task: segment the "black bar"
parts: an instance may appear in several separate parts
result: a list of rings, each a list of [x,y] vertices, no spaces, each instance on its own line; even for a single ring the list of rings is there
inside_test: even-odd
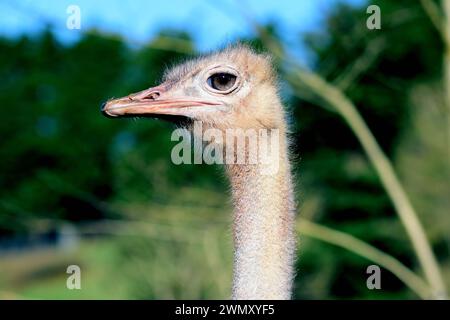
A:
[[[364,319],[377,319],[382,320],[393,315],[392,311],[401,314],[403,320],[409,316],[418,316],[422,315],[428,318],[448,314],[450,307],[450,301],[392,301],[382,300],[352,301],[348,300],[342,301],[333,300],[319,301],[233,301],[226,300],[200,301],[187,300],[179,301],[172,300],[168,301],[146,301],[142,300],[134,301],[84,301],[76,300],[70,301],[30,300],[28,301],[0,301],[0,311],[3,319],[7,319],[4,315],[9,313],[15,317],[25,314],[48,318],[54,316],[58,319],[74,318],[85,319],[95,316],[101,319],[112,316],[128,320],[135,319],[261,319],[310,319],[322,315],[326,315],[333,319],[347,318]]]

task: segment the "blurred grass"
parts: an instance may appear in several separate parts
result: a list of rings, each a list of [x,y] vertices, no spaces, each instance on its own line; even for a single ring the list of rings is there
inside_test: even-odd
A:
[[[1,279],[0,289],[0,299],[176,299],[211,298],[226,299],[230,290],[231,263],[224,264],[225,257],[230,250],[225,249],[222,241],[215,231],[210,231],[196,243],[174,243],[140,237],[132,239],[109,238],[102,240],[84,240],[75,253],[69,254],[56,250],[34,252],[10,259],[0,259],[0,268],[3,274],[8,276]],[[66,280],[69,275],[64,272],[69,264],[75,264],[81,266],[81,290],[70,290],[66,288]],[[127,253],[124,260],[124,249]]]
[[[118,274],[113,262],[117,257],[117,247],[114,241],[106,240],[83,241],[78,249],[71,254],[57,249],[40,249],[27,253],[20,254],[9,259],[0,259],[0,269],[9,276],[1,279],[1,288],[8,288],[7,292],[0,290],[0,298],[47,299],[118,299],[127,297],[122,281],[114,281]],[[65,273],[67,266],[73,264],[81,266],[82,290],[70,290],[66,288],[66,280],[69,275]]]
[[[205,199],[206,190],[180,189],[179,194],[174,197],[170,205],[158,204],[150,205],[146,204],[118,205],[132,220],[110,220],[83,226],[80,230],[85,236],[102,235],[107,237],[93,239],[85,238],[74,252],[66,252],[55,249],[43,249],[9,257],[5,256],[0,258],[0,269],[5,276],[0,276],[0,298],[7,299],[145,299],[228,299],[231,286],[232,245],[228,209],[220,201],[227,196],[211,192]],[[66,280],[69,275],[64,272],[69,264],[79,265],[81,269],[81,290],[70,290],[66,288]]]

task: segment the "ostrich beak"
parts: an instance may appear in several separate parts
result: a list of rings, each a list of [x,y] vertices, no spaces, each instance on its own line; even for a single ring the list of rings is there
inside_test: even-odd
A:
[[[219,102],[205,99],[200,99],[189,96],[184,96],[176,92],[171,92],[167,85],[163,84],[121,98],[109,100],[101,105],[101,112],[108,117],[124,117],[129,116],[133,117],[138,116],[148,117],[169,116],[178,116],[191,117],[193,114],[192,108],[197,107],[208,107],[222,105]]]

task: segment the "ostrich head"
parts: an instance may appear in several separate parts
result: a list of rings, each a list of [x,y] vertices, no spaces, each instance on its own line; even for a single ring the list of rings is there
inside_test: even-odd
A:
[[[293,230],[294,205],[286,138],[284,112],[278,95],[275,73],[267,56],[255,53],[246,47],[239,46],[184,63],[168,71],[160,85],[118,99],[110,100],[102,106],[102,112],[109,117],[151,117],[172,120],[185,120],[188,127],[192,121],[201,121],[203,129],[215,129],[226,133],[230,131],[237,132],[236,138],[247,137],[245,131],[258,131],[257,146],[264,146],[270,140],[270,155],[265,152],[253,152],[256,148],[232,149],[230,162],[228,148],[222,149],[226,155],[225,163],[231,184],[235,210],[233,223],[235,250],[233,293],[233,299],[288,299],[291,294],[295,241]],[[223,143],[227,146],[234,146],[235,138],[230,144],[228,138]],[[234,161],[240,158],[248,158],[249,162]],[[262,160],[258,164],[250,160]],[[222,143],[214,140],[217,147]],[[219,149],[213,153],[220,155]]]
[[[244,46],[239,46],[186,62],[167,71],[163,78],[163,82],[157,86],[117,99],[111,100],[102,105],[102,111],[106,116],[113,117],[124,117],[122,116],[160,118],[174,121],[182,119],[193,121],[202,121],[205,126],[223,130],[229,128],[279,128],[283,126],[284,117],[280,101],[278,97],[275,73],[267,56],[255,53],[250,49]]]

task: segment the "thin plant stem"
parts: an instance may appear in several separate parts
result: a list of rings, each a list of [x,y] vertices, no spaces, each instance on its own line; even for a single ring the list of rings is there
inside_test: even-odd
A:
[[[383,252],[367,243],[356,238],[346,233],[329,228],[304,219],[298,219],[297,225],[297,229],[301,236],[306,236],[320,240],[339,247],[343,248],[363,257],[388,270],[401,280],[402,282],[422,299],[429,299],[431,296],[431,291],[429,285],[420,277],[413,272],[399,261],[390,255]]]
[[[269,50],[282,62],[289,67],[288,73],[293,74],[296,78],[295,84],[305,86],[326,104],[333,107],[347,123],[359,141],[378,175],[382,184],[391,200],[412,244],[426,278],[433,290],[433,299],[444,299],[448,296],[445,284],[437,261],[423,227],[405,191],[398,178],[390,161],[381,148],[354,104],[339,88],[329,83],[319,75],[300,67],[296,61],[285,53],[281,44],[258,25],[255,25],[255,29]]]
[[[296,74],[299,80],[305,84],[319,96],[328,104],[334,107],[347,123],[354,133],[360,142],[370,161],[375,169],[401,220],[411,241],[425,275],[433,290],[433,296],[436,298],[445,298],[447,295],[443,279],[435,256],[418,217],[397,176],[390,161],[380,147],[372,133],[352,102],[337,88],[329,84],[319,76],[313,73],[299,70]]]
[[[450,165],[450,0],[442,0],[442,6],[444,11],[443,24],[442,28],[443,32],[442,34],[444,43],[443,66],[443,71],[444,75],[442,80],[445,99],[445,112],[447,116],[447,146],[448,158],[447,165]]]

